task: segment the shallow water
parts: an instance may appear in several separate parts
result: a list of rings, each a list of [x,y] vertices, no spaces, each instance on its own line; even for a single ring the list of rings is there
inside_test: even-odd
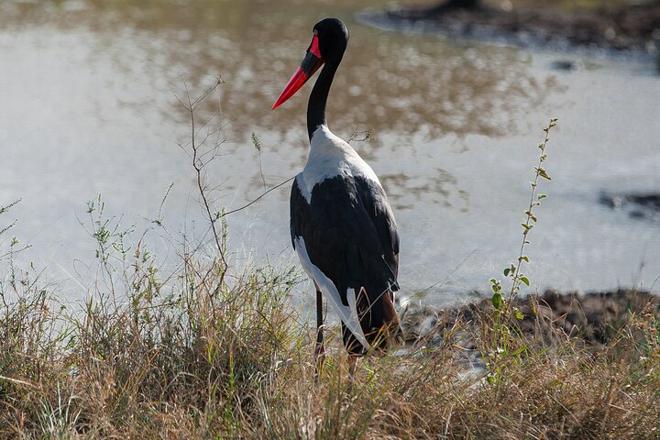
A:
[[[540,222],[531,235],[529,276],[534,290],[549,287],[587,290],[625,286],[660,287],[660,223],[636,219],[598,204],[599,191],[660,191],[660,79],[644,61],[558,53],[532,52],[498,45],[451,41],[438,36],[380,30],[355,21],[355,2],[249,1],[165,1],[127,1],[3,2],[0,6],[0,202],[23,199],[2,221],[19,220],[12,234],[33,247],[20,257],[45,268],[47,280],[61,284],[71,299],[81,298],[94,278],[95,261],[85,202],[102,193],[107,213],[140,233],[148,228],[148,241],[164,266],[175,261],[181,232],[200,238],[205,231],[188,157],[176,144],[187,140],[187,117],[176,97],[184,97],[186,88],[199,92],[221,74],[224,81],[204,113],[220,108],[222,135],[221,155],[209,168],[208,183],[219,188],[214,195],[215,206],[238,207],[270,186],[296,174],[305,162],[307,144],[304,114],[309,86],[276,112],[270,106],[301,59],[316,20],[330,14],[344,18],[351,31],[350,45],[331,92],[328,114],[331,129],[344,138],[357,137],[353,144],[379,174],[393,204],[401,234],[401,283],[406,294],[437,304],[464,298],[470,289],[487,290],[489,280],[517,255],[523,210],[528,202],[528,184],[544,126],[550,116],[560,117],[560,127],[552,136],[547,167],[554,180],[541,189],[550,195],[539,211]],[[296,262],[288,237],[288,184],[248,209],[229,217],[231,257],[235,265],[267,261],[282,267]],[[574,60],[578,68],[567,73],[551,69],[554,60]],[[260,139],[261,153],[250,142],[252,132]],[[302,284],[300,298],[310,298],[308,285]],[[151,221],[161,219],[165,229]]]

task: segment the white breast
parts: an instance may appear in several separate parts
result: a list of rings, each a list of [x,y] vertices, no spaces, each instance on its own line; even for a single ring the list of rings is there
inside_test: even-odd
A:
[[[308,160],[302,172],[296,176],[296,181],[301,192],[307,202],[311,204],[311,196],[314,186],[326,179],[341,175],[346,177],[359,176],[380,184],[376,175],[369,165],[365,162],[351,146],[343,140],[332,133],[327,126],[322,125],[313,133]]]

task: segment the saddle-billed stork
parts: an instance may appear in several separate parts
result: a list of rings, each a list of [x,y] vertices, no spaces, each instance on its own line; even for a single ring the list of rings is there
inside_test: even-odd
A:
[[[309,98],[307,114],[307,128],[310,140],[310,150],[306,166],[295,178],[292,188],[290,203],[290,224],[292,244],[305,271],[313,281],[316,289],[317,339],[315,354],[318,367],[324,360],[322,296],[332,305],[341,319],[343,340],[349,355],[351,372],[357,359],[371,349],[382,351],[388,348],[393,338],[399,339],[401,334],[398,317],[394,305],[394,292],[398,290],[399,241],[396,223],[385,193],[375,173],[349,144],[332,133],[326,124],[325,111],[329,90],[348,43],[348,31],[341,19],[327,18],[314,25],[312,41],[300,66],[291,78],[272,108],[278,107],[296,93],[319,68],[323,66]]]

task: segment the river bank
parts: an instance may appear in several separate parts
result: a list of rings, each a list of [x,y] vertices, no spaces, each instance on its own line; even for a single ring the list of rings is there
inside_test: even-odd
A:
[[[523,335],[544,344],[551,344],[558,333],[567,338],[574,338],[586,347],[593,349],[601,348],[611,342],[615,334],[628,324],[629,320],[633,314],[651,313],[656,319],[660,319],[660,297],[650,292],[627,289],[583,293],[573,292],[561,293],[550,288],[541,294],[533,294],[515,299],[512,305],[522,312],[523,318],[515,323]],[[403,312],[403,326],[407,343],[413,345],[430,342],[433,344],[442,343],[442,333],[457,325],[467,325],[474,332],[482,318],[493,313],[494,309],[489,297],[474,302],[443,308],[427,306],[413,307]]]
[[[449,0],[445,2],[436,2],[428,6],[408,6],[394,7],[385,11],[364,13],[362,17],[368,21],[404,28],[412,28],[438,32],[456,38],[502,41],[523,47],[542,47],[559,49],[582,48],[621,52],[642,53],[656,56],[660,45],[660,1],[629,2],[591,2],[586,5],[568,7],[560,2],[548,4],[531,1],[497,2],[462,0]]]

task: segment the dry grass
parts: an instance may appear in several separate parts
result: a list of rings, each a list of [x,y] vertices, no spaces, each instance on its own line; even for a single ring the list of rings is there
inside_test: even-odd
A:
[[[175,287],[166,295],[151,266],[134,264],[123,295],[129,301],[116,303],[112,292],[99,292],[78,311],[61,308],[51,295],[26,279],[2,284],[4,304],[0,313],[0,438],[512,438],[657,438],[659,373],[658,324],[654,308],[633,315],[604,348],[594,353],[566,337],[548,346],[512,333],[512,346],[524,347],[522,356],[492,357],[491,319],[485,315],[466,325],[459,323],[445,331],[442,345],[431,348],[419,346],[400,356],[369,357],[361,363],[355,383],[350,387],[336,336],[334,355],[329,357],[318,385],[313,378],[311,331],[301,324],[287,300],[295,280],[293,274],[280,275],[265,269],[230,277],[219,286],[214,284],[221,270],[186,261]],[[459,359],[461,350],[459,334],[469,331],[479,350],[501,373],[493,385],[478,375],[468,375]]]

